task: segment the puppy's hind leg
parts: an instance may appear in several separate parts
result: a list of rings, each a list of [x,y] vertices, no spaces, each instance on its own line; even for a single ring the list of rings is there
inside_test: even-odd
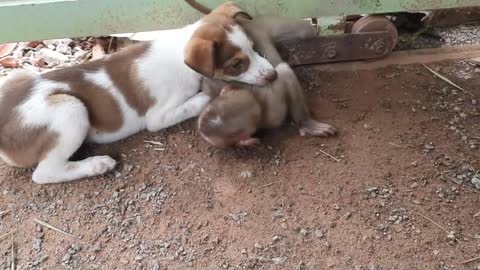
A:
[[[68,160],[73,154],[83,143],[88,133],[90,126],[87,109],[82,102],[75,97],[63,94],[58,94],[47,97],[48,108],[51,118],[47,125],[49,130],[57,135],[54,146],[39,163],[32,176],[33,181],[40,184],[45,184],[67,182],[83,178],[102,174],[114,168],[117,162],[108,156],[97,156],[78,161],[70,161]]]

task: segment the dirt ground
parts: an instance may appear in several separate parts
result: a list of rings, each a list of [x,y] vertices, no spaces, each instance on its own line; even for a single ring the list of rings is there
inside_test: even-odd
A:
[[[18,269],[322,269],[480,269],[480,261],[462,262],[480,256],[480,175],[474,177],[480,168],[480,69],[469,62],[458,61],[430,65],[475,95],[477,99],[448,85],[420,65],[396,66],[375,70],[326,72],[311,68],[297,69],[317,117],[337,127],[340,132],[336,138],[301,138],[292,126],[262,133],[263,144],[250,149],[220,150],[209,147],[195,132],[194,120],[155,134],[142,133],[118,143],[100,146],[88,145],[79,154],[79,158],[93,153],[110,154],[121,161],[116,171],[107,175],[73,183],[47,186],[36,185],[31,180],[31,171],[11,168],[0,162],[0,236],[15,229],[13,253],[11,235],[0,240],[0,269],[11,269],[12,253]],[[35,217],[77,237],[72,237],[36,224]]]

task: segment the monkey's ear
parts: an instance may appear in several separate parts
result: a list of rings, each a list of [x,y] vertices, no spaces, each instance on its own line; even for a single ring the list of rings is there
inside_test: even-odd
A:
[[[235,19],[239,17],[246,19],[251,20],[253,19],[251,15],[250,15],[233,2],[232,1],[228,1],[216,8],[213,12],[219,13]]]
[[[215,58],[214,60],[215,53],[215,49],[216,45],[214,41],[193,37],[189,41],[186,45],[184,51],[184,63],[192,69],[201,74],[207,77],[212,78],[214,74],[215,64]]]

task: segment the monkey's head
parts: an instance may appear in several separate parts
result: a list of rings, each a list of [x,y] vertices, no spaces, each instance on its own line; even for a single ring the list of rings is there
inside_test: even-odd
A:
[[[198,121],[198,127],[200,135],[209,143],[214,146],[223,148],[247,144],[246,142],[252,140],[251,136],[255,133],[261,119],[261,106],[256,98],[249,89],[243,89],[228,85],[222,89],[220,95],[211,102],[204,110],[201,114]]]

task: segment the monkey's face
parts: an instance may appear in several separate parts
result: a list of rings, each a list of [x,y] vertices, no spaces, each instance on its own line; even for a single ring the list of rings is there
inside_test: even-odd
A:
[[[209,143],[214,146],[223,148],[241,145],[245,145],[244,141],[250,141],[252,135],[256,132],[261,116],[261,109],[260,105],[253,94],[248,90],[237,89],[237,90],[225,88],[222,92],[220,96],[213,100],[202,113],[199,118],[198,124],[199,132],[204,139]]]
[[[207,120],[207,119],[201,117],[199,123],[199,132],[203,139],[212,145],[221,148],[225,148],[245,145],[243,142],[250,140],[252,135],[256,132],[257,127],[256,122],[252,114],[247,109],[244,113],[240,112],[233,117],[229,117],[223,118],[218,115]]]
[[[206,136],[202,134],[201,134],[204,139],[210,144],[216,147],[222,148],[226,148],[245,145],[243,142],[247,141],[252,138],[246,133],[241,132],[243,133],[229,135],[220,137],[221,136]]]

